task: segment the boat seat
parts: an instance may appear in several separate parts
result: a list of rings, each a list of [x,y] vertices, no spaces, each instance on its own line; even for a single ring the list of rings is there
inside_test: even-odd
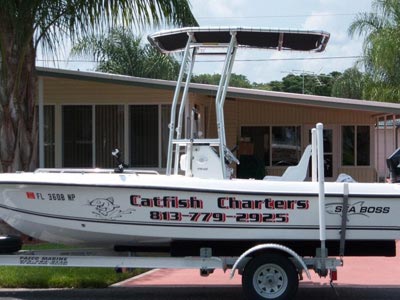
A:
[[[308,145],[305,149],[301,158],[299,162],[296,166],[289,166],[285,171],[282,176],[266,176],[263,178],[264,180],[277,181],[304,181],[307,176],[307,172],[312,150],[311,145]]]
[[[340,173],[337,178],[336,181],[337,182],[357,182],[354,178],[349,175],[344,173]]]

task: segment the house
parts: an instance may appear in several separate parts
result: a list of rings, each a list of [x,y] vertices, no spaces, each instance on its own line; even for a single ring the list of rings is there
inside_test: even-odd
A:
[[[73,168],[114,167],[111,151],[116,147],[122,150],[125,161],[135,168],[150,168],[162,171],[166,165],[168,127],[175,82],[100,73],[42,68],[37,68],[39,109],[39,155],[40,167]],[[335,180],[340,173],[346,173],[359,181],[373,182],[385,178],[387,174],[385,158],[397,147],[394,131],[376,124],[393,124],[400,119],[400,104],[285,93],[239,88],[229,88],[225,105],[225,124],[228,148],[239,144],[237,153],[242,162],[237,171],[237,175],[250,174],[257,168],[262,175],[281,175],[288,166],[297,163],[304,149],[310,142],[310,130],[319,122],[324,123],[324,151],[326,180]],[[211,138],[217,136],[214,101],[217,87],[211,85],[191,84],[189,95],[189,105],[185,109],[185,130],[188,136],[192,130],[195,134]]]

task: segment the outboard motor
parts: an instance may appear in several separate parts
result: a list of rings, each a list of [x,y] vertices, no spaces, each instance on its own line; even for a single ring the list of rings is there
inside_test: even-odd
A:
[[[400,182],[400,148],[398,148],[394,153],[389,156],[386,160],[390,175],[390,182],[395,183]]]

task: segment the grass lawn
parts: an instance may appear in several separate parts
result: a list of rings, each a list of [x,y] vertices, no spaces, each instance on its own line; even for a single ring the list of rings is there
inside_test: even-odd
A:
[[[99,268],[65,267],[13,267],[5,266],[0,268],[0,287],[3,288],[103,288],[143,272],[143,269],[136,269],[130,272],[124,273],[116,273],[113,268]],[[36,250],[51,249],[60,249],[59,245],[44,244],[42,245],[29,246],[28,249]]]

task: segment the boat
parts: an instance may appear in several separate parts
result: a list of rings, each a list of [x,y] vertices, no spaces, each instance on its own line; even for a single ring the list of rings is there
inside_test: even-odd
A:
[[[288,176],[259,180],[233,178],[233,164],[240,163],[226,145],[223,107],[236,51],[240,48],[253,48],[280,51],[324,51],[330,37],[328,33],[320,31],[278,30],[234,27],[224,28],[212,28],[190,27],[159,32],[149,36],[149,41],[163,53],[183,52],[182,64],[172,105],[166,172],[162,175],[154,171],[128,169],[122,162],[118,152],[114,153],[118,162],[117,169],[39,169],[33,172],[19,172],[11,174],[0,174],[0,217],[13,228],[36,239],[70,245],[87,245],[107,248],[155,251],[167,251],[176,256],[198,254],[200,248],[209,247],[219,255],[240,253],[252,246],[265,241],[286,245],[303,256],[314,255],[321,238],[321,206],[322,202],[324,236],[331,255],[339,255],[344,240],[346,240],[346,255],[395,255],[395,240],[400,239],[400,185],[393,183],[361,183],[348,180],[333,182],[324,182],[322,153],[323,143],[317,141],[322,124],[315,129],[315,138],[298,165],[288,168]],[[204,138],[192,131],[190,136],[183,136],[182,124],[195,57],[199,55],[221,55],[225,56],[220,84],[215,98],[218,138]],[[312,181],[303,181],[312,156]]]

